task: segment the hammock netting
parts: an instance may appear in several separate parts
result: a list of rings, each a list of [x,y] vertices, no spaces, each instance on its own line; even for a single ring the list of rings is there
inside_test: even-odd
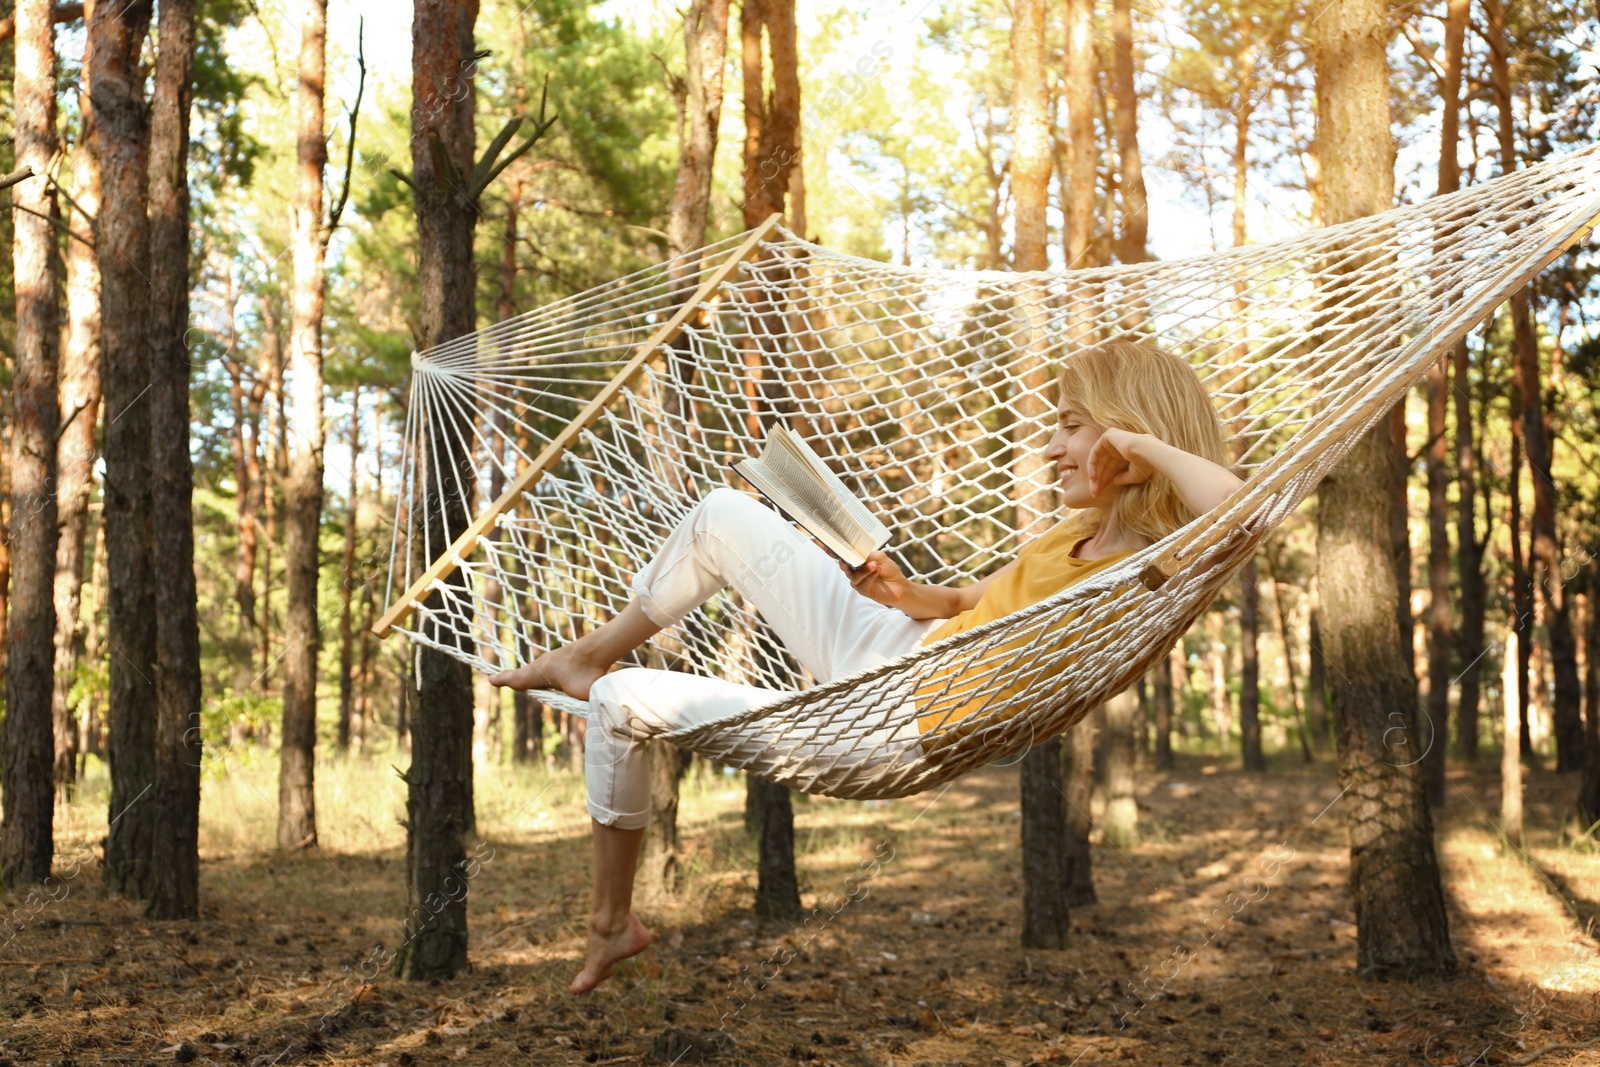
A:
[[[1076,349],[1115,337],[1147,339],[1190,360],[1211,392],[1247,484],[1233,499],[1173,535],[1052,598],[874,669],[815,685],[749,606],[727,591],[651,642],[635,661],[785,691],[774,703],[661,738],[802,791],[857,798],[914,794],[1063,731],[1162,658],[1262,541],[1455,342],[1589,230],[1600,208],[1600,145],[1446,196],[1284,240],[1181,260],[1057,272],[964,271],[900,266],[842,254],[798,238],[776,221],[414,355],[405,456],[384,620],[379,624],[491,672],[573,639],[625,607],[633,574],[710,488],[742,484],[727,463],[759,452],[768,426],[780,418],[804,437],[895,534],[889,550],[918,581],[964,584],[988,574],[1061,515],[1041,449],[1053,425],[1055,367]],[[882,743],[883,729],[935,711],[945,718],[919,739]],[[586,704],[543,692],[540,698],[583,714]]]

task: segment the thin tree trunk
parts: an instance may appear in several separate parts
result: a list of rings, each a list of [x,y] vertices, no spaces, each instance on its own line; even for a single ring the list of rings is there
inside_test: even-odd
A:
[[[107,560],[107,641],[110,651],[109,721],[110,811],[103,874],[108,892],[143,900],[153,892],[152,850],[161,812],[147,794],[155,785],[156,672],[155,591],[152,548],[150,418],[149,290],[143,272],[149,266],[150,236],[146,218],[149,127],[140,57],[152,13],[152,0],[136,0],[122,5],[98,4],[92,9],[87,32],[89,98],[94,111],[102,184],[96,250],[101,276],[105,479],[104,508]]]
[[[1400,586],[1395,566],[1392,479],[1399,474],[1390,419],[1384,418],[1357,442],[1345,460],[1320,486],[1318,504],[1318,556],[1320,591],[1326,612],[1325,649],[1333,675],[1332,700],[1351,843],[1351,886],[1357,920],[1357,963],[1360,973],[1412,978],[1455,970],[1433,838],[1431,816],[1417,763],[1415,682],[1401,648],[1397,599]],[[1322,145],[1328,223],[1334,224],[1382,211],[1393,205],[1394,146],[1389,133],[1389,76],[1384,48],[1388,34],[1387,9],[1379,0],[1333,0],[1313,25],[1312,50],[1318,99],[1318,138]]]
[[[344,523],[344,544],[341,565],[341,609],[340,620],[339,715],[337,729],[337,746],[341,752],[349,752],[353,711],[355,699],[354,691],[353,662],[355,658],[353,623],[353,600],[356,581],[354,564],[359,504],[359,462],[361,447],[360,427],[361,415],[360,404],[361,390],[358,382],[351,390],[351,419],[349,439],[350,465],[346,512]]]
[[[1070,829],[1067,852],[1067,889],[1065,900],[1067,907],[1079,907],[1096,903],[1097,895],[1094,887],[1089,836],[1093,826],[1090,815],[1094,785],[1094,760],[1097,741],[1096,716],[1091,712],[1068,731],[1062,750],[1067,762],[1064,769],[1067,815]]]
[[[1426,769],[1430,803],[1441,804],[1444,798],[1446,749],[1448,744],[1449,692],[1456,635],[1450,600],[1450,570],[1447,413],[1453,352],[1443,354],[1427,375],[1428,423],[1429,442],[1426,454],[1429,523],[1428,718]],[[1458,157],[1460,94],[1466,22],[1470,0],[1447,0],[1445,25],[1444,72],[1440,80],[1442,112],[1437,194],[1442,195],[1456,191],[1461,183]],[[1465,378],[1457,379],[1458,392],[1465,395]]]
[[[410,913],[406,942],[396,962],[397,973],[410,981],[453,975],[467,968],[466,841],[474,831],[471,751],[473,712],[470,668],[442,650],[423,648],[417,650],[411,763],[406,773],[408,846],[407,884]],[[477,0],[417,0],[413,20],[413,124],[411,134],[414,198],[418,227],[418,283],[423,345],[429,347],[471,332],[474,324],[474,266],[472,249],[476,208],[457,189],[474,170],[475,83],[462,73],[462,61],[473,54]],[[470,460],[442,429],[433,444],[438,461],[456,469],[461,492],[445,497],[429,492],[422,520],[432,528],[431,543],[443,549],[466,528],[474,490]],[[441,595],[436,589],[429,598],[435,604]],[[466,581],[458,571],[450,581]]]
[[[1170,654],[1159,659],[1153,668],[1154,685],[1155,725],[1154,754],[1156,770],[1169,771],[1174,765],[1171,741],[1171,734],[1173,726],[1175,695]]]
[[[1120,848],[1134,847],[1139,843],[1138,816],[1135,794],[1136,765],[1133,740],[1134,719],[1138,706],[1138,694],[1131,688],[1109,699],[1105,704],[1106,736],[1106,806],[1102,822],[1102,829],[1106,841]]]
[[[1525,719],[1521,709],[1525,704],[1524,695],[1519,691],[1525,676],[1520,670],[1519,637],[1514,627],[1508,636],[1502,672],[1503,737],[1501,767],[1501,797],[1500,830],[1513,847],[1523,847],[1523,797],[1519,746],[1516,736],[1519,722]]]
[[[107,573],[105,525],[103,520],[96,523],[91,567],[89,616],[85,623],[84,654],[86,661],[98,667],[103,657],[104,620],[106,600]],[[88,753],[103,757],[105,750],[104,723],[98,690],[92,687],[82,702],[78,719],[80,734],[80,762],[77,774],[81,778]]]
[[[1600,823],[1600,583],[1591,569],[1583,629],[1585,654],[1584,659],[1585,734],[1587,749],[1576,805],[1582,828],[1586,830]]]
[[[1244,770],[1252,772],[1265,772],[1260,721],[1259,670],[1260,595],[1255,561],[1253,556],[1241,570],[1239,616],[1241,636],[1240,709],[1241,749]]]
[[[58,389],[61,430],[56,449],[60,538],[56,552],[53,598],[56,614],[52,708],[55,742],[53,774],[57,798],[65,803],[73,796],[80,745],[78,725],[68,704],[84,633],[81,615],[89,500],[93,491],[101,394],[100,352],[99,276],[92,246],[79,239],[65,241],[67,277],[66,308],[67,324],[62,348]],[[79,142],[73,146],[74,198],[85,215],[72,218],[72,231],[92,242],[94,215],[99,209],[99,172],[94,150],[92,110],[81,92]]]
[[[314,781],[317,655],[320,637],[317,607],[319,529],[323,502],[324,433],[323,420],[322,327],[325,286],[326,229],[323,218],[323,180],[327,157],[324,123],[327,0],[302,0],[296,112],[298,149],[292,231],[293,281],[291,321],[290,378],[295,434],[285,489],[286,531],[285,564],[287,595],[277,841],[279,849],[295,850],[316,845],[317,837]]]
[[[1309,614],[1308,635],[1307,713],[1313,741],[1321,746],[1331,738],[1331,730],[1327,696],[1327,681],[1321,632],[1319,603],[1315,602]]]
[[[152,505],[152,551],[164,570],[155,595],[157,639],[155,781],[152,801],[160,815],[152,850],[154,884],[147,915],[155,919],[195,919],[199,912],[198,840],[201,750],[200,712],[201,696],[200,654],[194,552],[189,400],[191,353],[187,345],[189,209],[187,170],[190,111],[194,88],[196,0],[160,0],[159,45],[152,98],[149,168]]]
[[[1134,49],[1130,0],[1113,0],[1111,18],[1113,52],[1112,83],[1115,100],[1116,141],[1119,158],[1118,172],[1122,211],[1117,243],[1117,258],[1120,263],[1143,262],[1146,257],[1148,222],[1147,196],[1138,144],[1137,95],[1134,80]]]
[[[1455,405],[1455,447],[1457,471],[1456,552],[1460,600],[1460,626],[1457,641],[1457,661],[1463,664],[1460,674],[1457,704],[1456,755],[1463,760],[1477,761],[1479,753],[1479,718],[1482,671],[1481,656],[1485,631],[1486,595],[1482,562],[1484,543],[1477,533],[1477,501],[1480,495],[1477,450],[1473,432],[1477,421],[1473,409],[1469,350],[1464,340],[1451,351]]]
[[[4,782],[3,816],[0,820],[0,884],[39,883],[49,877],[53,852],[52,713],[56,619],[54,580],[57,546],[56,442],[59,423],[57,380],[59,345],[56,239],[51,222],[58,215],[54,190],[45,180],[57,148],[53,11],[49,0],[22,0],[17,4],[13,104],[16,167],[31,167],[36,176],[10,187],[12,203],[37,214],[14,211],[12,252],[16,318],[9,464],[12,492],[10,626],[7,636],[6,713],[0,744],[0,778]]]
[[[1531,570],[1522,539],[1523,522],[1521,486],[1522,450],[1522,407],[1520,383],[1513,379],[1510,399],[1512,412],[1511,427],[1510,470],[1507,479],[1509,536],[1511,545],[1513,626],[1517,633],[1517,682],[1520,750],[1523,758],[1536,763],[1529,728],[1528,705],[1529,701],[1528,682],[1534,622],[1534,594]]]

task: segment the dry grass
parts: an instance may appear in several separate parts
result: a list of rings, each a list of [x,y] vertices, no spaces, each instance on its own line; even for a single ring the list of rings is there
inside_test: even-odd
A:
[[[0,1062],[63,1064],[169,1062],[382,1064],[783,1063],[916,1066],[1030,1063],[1311,1064],[1516,1063],[1545,1048],[1540,1065],[1600,1063],[1600,1048],[1555,1048],[1600,1036],[1600,952],[1579,924],[1600,894],[1600,855],[1561,845],[1555,831],[1576,782],[1537,774],[1530,783],[1528,860],[1508,856],[1486,814],[1498,810],[1491,771],[1455,769],[1437,833],[1461,974],[1407,985],[1357,980],[1345,833],[1330,765],[1280,764],[1266,777],[1243,776],[1229,760],[1190,756],[1174,774],[1141,776],[1143,844],[1121,852],[1101,844],[1094,853],[1100,904],[1075,911],[1073,947],[1063,952],[1021,951],[1015,769],[989,768],[937,794],[882,804],[809,799],[796,804],[804,903],[818,909],[808,927],[757,923],[750,914],[755,850],[741,828],[742,784],[735,778],[693,775],[684,785],[684,888],[677,900],[640,909],[659,942],[587,1000],[563,992],[580,959],[589,876],[581,778],[567,772],[484,766],[476,783],[479,830],[495,851],[471,885],[472,974],[419,986],[379,977],[368,987],[354,976],[375,944],[395,944],[404,901],[401,757],[323,762],[318,771],[321,850],[289,859],[274,852],[276,765],[267,753],[236,752],[206,770],[203,829],[203,918],[195,924],[146,923],[131,903],[102,899],[92,858],[35,909],[22,892],[7,899],[23,928],[0,952]],[[94,855],[104,827],[105,781],[95,777],[59,821],[62,857]],[[1177,972],[1136,1014],[1135,983]],[[847,904],[841,900],[876,857],[879,868]],[[1180,940],[1194,955],[1171,963]]]

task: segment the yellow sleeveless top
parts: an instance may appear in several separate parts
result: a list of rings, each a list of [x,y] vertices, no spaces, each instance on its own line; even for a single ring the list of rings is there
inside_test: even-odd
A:
[[[1093,534],[1069,519],[1024,545],[1017,553],[1014,567],[987,587],[978,603],[934,628],[920,641],[923,646],[982,625],[1045,599],[1094,574],[1104,570],[1131,554],[1125,551],[1090,560],[1078,558],[1072,554]],[[969,679],[948,676],[948,672],[925,679],[917,688],[917,697],[937,698],[941,708],[918,717],[919,731],[923,733],[952,718],[960,718],[985,703],[993,684],[992,671],[982,671],[981,676]],[[969,698],[959,709],[950,709],[952,695]]]

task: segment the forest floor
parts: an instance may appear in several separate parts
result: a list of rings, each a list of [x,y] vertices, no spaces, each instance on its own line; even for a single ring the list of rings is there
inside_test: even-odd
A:
[[[58,818],[58,882],[45,897],[15,891],[3,901],[15,935],[0,946],[0,1065],[117,1063],[380,1064],[824,1064],[924,1067],[1135,1062],[1139,1064],[1600,1064],[1600,1020],[1600,849],[1560,845],[1556,831],[1577,782],[1535,772],[1527,789],[1528,859],[1505,853],[1494,824],[1498,803],[1493,764],[1454,768],[1436,829],[1459,975],[1411,984],[1358,980],[1344,806],[1329,760],[1308,767],[1283,755],[1265,776],[1244,775],[1230,758],[1181,755],[1176,772],[1140,774],[1142,844],[1094,847],[1097,904],[1074,909],[1068,950],[1021,950],[1017,768],[990,767],[937,792],[901,801],[856,803],[810,798],[795,805],[806,926],[753,919],[754,845],[741,826],[743,787],[737,778],[692,774],[684,793],[685,885],[677,903],[640,908],[658,942],[586,999],[564,991],[581,958],[588,901],[588,834],[578,775],[490,766],[478,775],[479,862],[469,893],[472,973],[417,985],[372,973],[375,944],[395,945],[405,906],[401,785],[386,759],[329,761],[319,767],[320,851],[289,859],[272,851],[274,763],[231,753],[206,771],[201,920],[189,924],[144,921],[136,904],[103,897],[97,860],[105,800],[101,781]]]

